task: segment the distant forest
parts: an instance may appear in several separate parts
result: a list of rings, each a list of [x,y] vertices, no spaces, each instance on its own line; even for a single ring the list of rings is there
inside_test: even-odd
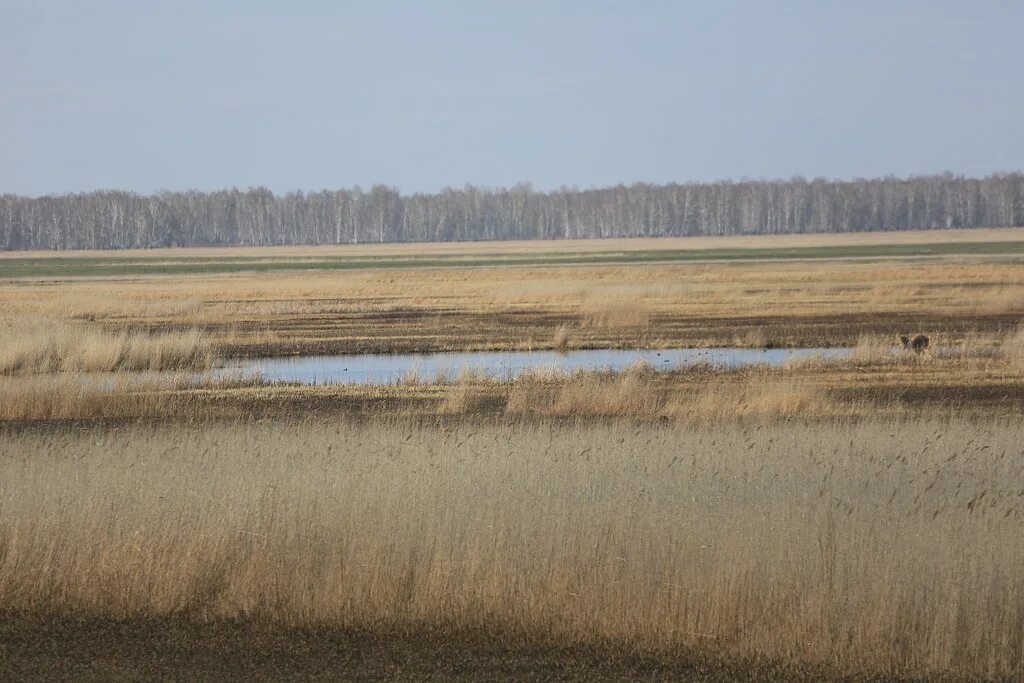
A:
[[[1008,173],[977,179],[948,174],[897,179],[747,181],[656,185],[640,183],[599,189],[561,189],[542,193],[525,184],[506,189],[477,188],[447,189],[435,194],[400,194],[396,189],[380,185],[370,188],[276,194],[262,187],[244,190],[165,192],[149,195],[112,191],[37,197],[0,195],[0,249],[104,249],[179,246],[325,244],[388,242],[763,234],[1024,226],[1024,173]]]

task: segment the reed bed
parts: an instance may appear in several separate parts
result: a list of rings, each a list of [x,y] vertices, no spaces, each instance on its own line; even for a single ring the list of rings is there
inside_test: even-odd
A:
[[[128,382],[111,377],[91,380],[74,375],[47,375],[27,377],[0,377],[0,421],[42,421],[140,417],[174,413],[175,398],[167,391],[175,386],[174,382],[155,379]]]
[[[541,368],[512,379],[489,378],[470,371],[442,372],[429,379],[412,372],[386,386],[313,385],[267,382],[261,376],[242,373],[232,377],[190,373],[61,373],[0,377],[0,422],[148,418],[170,422],[193,417],[250,417],[257,420],[277,414],[345,417],[446,416],[474,420],[536,421],[549,419],[612,418],[689,423],[728,422],[797,417],[820,419],[863,417],[878,414],[932,417],[957,414],[1018,416],[1022,414],[1021,365],[1003,350],[994,358],[896,356],[881,362],[808,359],[779,368],[765,366],[728,370],[697,364],[662,373],[642,364],[623,371],[571,372]]]
[[[1001,355],[1008,363],[1017,368],[1024,368],[1024,324],[1003,340],[999,350]]]
[[[214,355],[212,342],[198,329],[151,334],[143,332],[109,332],[84,325],[51,320],[38,322],[21,319],[3,320],[0,330],[0,375],[17,375],[46,373],[193,370],[204,370],[213,366]]]
[[[693,422],[773,417],[834,415],[848,409],[829,397],[827,391],[816,384],[767,367],[750,369],[742,372],[717,370],[710,366],[696,365],[677,370],[674,376],[661,374],[648,364],[641,362],[622,372],[588,372],[566,373],[551,369],[540,369],[526,373],[500,386],[506,393],[505,413],[512,416],[581,417],[623,417],[656,418]]]
[[[241,374],[216,377],[188,372],[169,373],[131,373],[78,374],[62,373],[8,377],[0,377],[0,422],[36,422],[152,418],[168,421],[185,420],[206,417],[247,414],[236,408],[216,409],[223,398],[238,390],[260,391],[267,387],[258,374]]]
[[[1024,429],[1019,423],[956,420],[809,424],[798,422],[700,427],[639,427],[629,424],[472,426],[440,428],[389,421],[358,427],[320,421],[0,432],[0,609],[11,612],[125,618],[176,616],[196,620],[231,618],[301,626],[336,626],[397,632],[419,628],[485,629],[514,638],[533,633],[558,642],[616,642],[638,648],[831,666],[850,674],[1010,678],[1024,674],[1024,468],[1020,466]]]

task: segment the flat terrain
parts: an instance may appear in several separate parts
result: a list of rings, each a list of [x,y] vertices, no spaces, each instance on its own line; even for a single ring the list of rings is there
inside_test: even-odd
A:
[[[979,228],[967,229],[761,235],[701,236],[666,238],[641,238],[403,243],[261,247],[210,247],[104,250],[56,251],[0,251],[0,259],[62,259],[75,258],[130,259],[170,257],[176,259],[198,258],[339,257],[460,256],[619,252],[628,251],[833,247],[875,245],[909,245],[965,243],[1020,242],[1022,228]]]
[[[807,245],[775,245],[770,242],[746,246],[677,248],[677,240],[651,240],[655,244],[645,245],[635,240],[609,240],[604,249],[573,250],[571,243],[559,243],[547,251],[515,248],[518,243],[492,245],[493,252],[470,250],[456,245],[449,251],[373,253],[355,249],[327,248],[322,253],[268,249],[260,255],[256,250],[224,250],[221,254],[195,253],[134,252],[134,257],[114,252],[101,256],[94,252],[25,256],[10,254],[0,260],[0,279],[35,278],[81,278],[232,273],[262,273],[278,271],[388,270],[461,267],[472,268],[503,266],[546,266],[831,259],[920,258],[955,255],[1021,256],[1024,252],[1024,242],[1006,239],[993,241],[872,242]]]
[[[1022,419],[1024,407],[1024,229],[718,239],[184,250],[67,254],[0,254],[0,678],[231,679],[325,678],[579,680],[1019,680],[1024,667]],[[656,373],[651,367],[567,375],[540,369],[510,382],[463,374],[373,387],[276,385],[254,378],[211,380],[201,375],[226,358],[324,353],[702,347],[854,347],[848,359],[728,370],[697,366]],[[928,352],[893,351],[898,333],[930,336]]]
[[[284,270],[93,277],[25,277],[8,280],[0,291],[0,315],[7,320],[4,352],[34,353],[51,347],[49,364],[59,360],[53,339],[94,340],[85,356],[103,355],[109,346],[134,347],[116,335],[178,335],[183,341],[202,339],[203,349],[177,353],[183,362],[210,357],[568,348],[771,347],[867,346],[873,349],[844,364],[809,364],[779,372],[681,373],[644,380],[650,395],[641,408],[611,400],[595,408],[570,401],[581,414],[642,414],[649,418],[679,414],[678,403],[690,404],[722,383],[741,389],[762,381],[799,383],[819,415],[859,415],[882,409],[900,414],[920,408],[1005,413],[1021,407],[1024,366],[1008,348],[1024,315],[1024,256],[1015,253],[1024,243],[1024,230],[1011,229],[744,238],[695,238],[696,250],[688,240],[638,240],[444,245],[367,245],[359,247],[164,251],[31,257],[49,268],[84,260],[88,268],[113,268],[134,263],[147,270],[165,264],[195,267],[256,261]],[[228,386],[180,389],[126,402],[116,397],[71,400],[80,390],[13,376],[8,381],[8,417],[99,415],[115,418],[166,413],[234,416],[250,414],[468,414],[497,418],[518,410],[511,386],[483,383],[470,388],[445,382],[379,388]],[[627,259],[653,254],[701,254],[708,250],[871,250],[877,257],[632,263]],[[927,333],[944,353],[911,363],[887,353],[897,334]],[[574,250],[572,258],[593,255],[620,261],[600,264],[509,264],[506,259],[555,260]],[[343,271],[312,267],[327,257],[361,265]],[[155,367],[169,368],[167,349],[150,351]],[[906,258],[893,255],[905,248],[934,251],[930,256]],[[467,267],[466,259],[499,259],[500,265]],[[423,267],[422,258],[446,260],[444,267]],[[976,245],[998,246],[999,254],[977,253]],[[605,382],[596,388],[611,395],[622,390]],[[556,395],[544,412],[563,412]],[[23,263],[17,255],[6,255],[0,265]],[[34,383],[35,402],[26,399],[25,385]],[[400,269],[388,265],[396,259],[408,261]],[[128,366],[147,366],[145,357]]]
[[[544,252],[512,242],[503,253],[496,244],[455,245],[447,252],[416,253],[410,245],[367,248],[326,248],[327,256],[312,257],[310,250],[207,250],[195,255],[179,250],[126,254],[0,258],[0,277],[8,277],[0,297],[0,313],[15,318],[76,320],[104,330],[160,332],[197,328],[209,335],[223,356],[553,348],[557,332],[568,347],[595,348],[734,346],[851,346],[864,334],[938,333],[959,341],[971,334],[996,335],[1015,327],[1024,311],[1024,230],[956,231],[929,233],[717,239],[709,249],[679,249],[684,240],[557,242]],[[938,241],[921,243],[924,235]]]

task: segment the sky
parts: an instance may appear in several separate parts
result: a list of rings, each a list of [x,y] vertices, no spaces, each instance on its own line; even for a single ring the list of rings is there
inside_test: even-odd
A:
[[[493,187],[529,182],[539,189],[752,178],[846,178],[950,172],[976,176],[1024,169],[1024,2],[912,0],[733,2],[435,0],[431,2],[202,0],[0,1],[0,193],[36,195],[109,189],[138,191],[267,187],[277,192],[385,184],[410,193],[473,185]]]

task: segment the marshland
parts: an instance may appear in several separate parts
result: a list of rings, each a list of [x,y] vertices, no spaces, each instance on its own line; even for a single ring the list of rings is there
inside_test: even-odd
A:
[[[0,2],[0,556],[0,681],[850,681],[1024,681],[1024,78],[1024,3],[652,2],[90,2]]]
[[[475,677],[565,671],[581,677],[1014,679],[1024,668],[1024,434],[1024,257],[964,250],[915,257],[884,253],[894,237],[861,235],[857,242],[882,252],[869,258],[758,255],[773,242],[742,238],[745,259],[631,262],[630,249],[657,252],[659,241],[586,244],[586,253],[616,255],[608,264],[388,265],[405,247],[330,248],[337,259],[359,253],[365,264],[339,271],[307,263],[308,251],[172,252],[175,259],[201,264],[242,256],[291,265],[281,271],[82,274],[75,259],[161,263],[164,253],[64,254],[61,276],[45,254],[33,257],[40,267],[4,281],[0,305],[0,608],[3,612],[8,674],[115,675],[119,671],[190,671],[212,675],[280,661],[292,675],[373,674],[403,658],[408,676]],[[243,362],[320,353],[516,351],[526,359],[589,349],[647,350],[723,348],[754,354],[806,346],[824,351],[782,362],[723,365],[699,359],[665,368],[644,361],[609,369],[565,370],[541,362],[504,377],[469,367],[396,373],[380,384],[286,382],[224,369]],[[521,253],[543,260],[535,245],[466,245],[467,253]],[[927,334],[931,344],[921,353],[902,348],[898,336]],[[1024,243],[1014,230],[991,230],[974,239]],[[932,236],[941,245],[975,244],[954,230]]]

